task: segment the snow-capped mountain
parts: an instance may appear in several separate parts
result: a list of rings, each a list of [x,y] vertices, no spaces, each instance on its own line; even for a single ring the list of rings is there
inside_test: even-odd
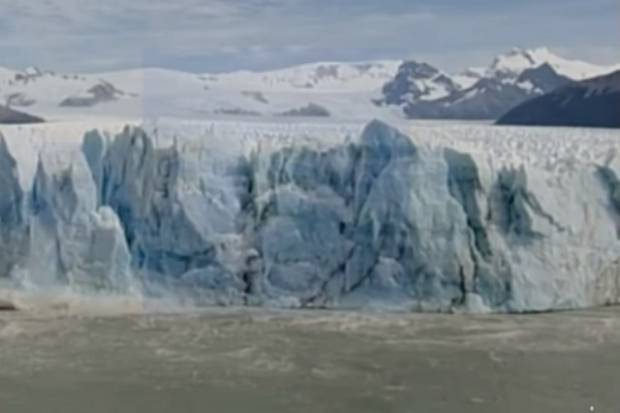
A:
[[[479,80],[484,77],[487,70],[487,68],[481,67],[471,67],[473,68],[468,68],[461,72],[454,75],[452,75],[452,79],[464,89],[468,88],[472,86]]]
[[[314,92],[352,92],[373,91],[381,88],[383,84],[394,78],[402,61],[371,61],[353,63],[331,62],[312,63],[278,70],[258,72],[252,71],[241,71],[223,74],[205,74],[201,77],[209,87],[244,90],[255,89],[266,91],[289,92],[295,91]]]
[[[463,119],[495,119],[516,105],[530,98],[544,93],[571,82],[568,78],[558,75],[548,64],[544,64],[539,67],[525,70],[516,78],[508,78],[504,76],[496,77],[484,77],[477,81],[472,87],[454,92],[450,95],[440,99],[431,101],[418,101],[403,108],[405,115],[412,118],[448,119],[452,118]]]
[[[612,71],[614,67],[598,66],[579,61],[565,59],[554,54],[544,47],[530,50],[514,49],[507,53],[497,56],[487,69],[474,68],[452,78],[453,84],[471,83],[469,87],[454,89],[450,94],[434,99],[408,99],[403,98],[414,96],[418,89],[414,86],[401,90],[401,99],[385,94],[384,102],[408,102],[403,107],[404,114],[411,118],[496,119],[514,107],[531,98],[542,95],[568,83]]]
[[[166,116],[201,118],[216,115],[255,116],[276,116],[293,113],[299,116],[329,115],[346,118],[367,118],[380,116],[381,110],[372,104],[372,99],[378,96],[382,85],[395,76],[400,62],[383,61],[351,63],[319,63],[266,72],[236,72],[225,74],[196,74],[172,70],[150,68],[82,75],[64,74],[36,69],[21,71],[0,69],[0,103],[15,108],[25,108],[48,119],[72,119],[83,116],[141,117]]]
[[[408,61],[401,64],[395,77],[384,85],[382,89],[383,97],[380,103],[388,105],[395,105],[408,104],[422,100],[434,100],[448,96],[462,88],[452,78],[438,69],[426,63],[421,63],[414,61]]]
[[[241,71],[221,74],[198,74],[155,68],[148,68],[93,74],[62,74],[33,67],[20,71],[0,68],[0,105],[51,120],[61,120],[95,116],[133,118],[168,116],[199,119],[216,116],[263,116],[328,117],[356,120],[379,118],[389,120],[395,117],[434,118],[495,119],[523,101],[545,93],[568,81],[609,72],[610,68],[561,58],[544,49],[525,50],[516,49],[495,58],[487,68],[475,68],[453,75],[426,63],[390,60],[347,63],[337,62],[315,63],[262,72]]]
[[[486,75],[487,77],[500,76],[504,75],[510,77],[517,76],[525,70],[535,68],[548,63],[558,74],[574,80],[581,80],[598,76],[609,73],[615,70],[620,69],[620,65],[610,66],[601,66],[577,60],[566,59],[553,53],[548,48],[540,47],[542,48],[528,49],[514,48],[508,53],[497,56],[488,69]]]
[[[0,101],[6,105],[13,107],[33,107],[37,109],[47,106],[92,106],[104,101],[116,100],[126,93],[116,89],[111,83],[102,79],[101,75],[58,74],[52,71],[44,71],[34,67],[21,71],[15,71],[7,69],[0,69]]]
[[[566,59],[551,52],[548,48],[541,47],[532,49],[513,48],[509,52],[496,56],[488,67],[470,67],[451,77],[466,88],[473,86],[479,79],[493,77],[518,77],[524,70],[536,68],[547,63],[559,75],[575,80],[582,80],[613,72],[615,70],[620,70],[620,64],[609,66],[597,65],[578,60]]]

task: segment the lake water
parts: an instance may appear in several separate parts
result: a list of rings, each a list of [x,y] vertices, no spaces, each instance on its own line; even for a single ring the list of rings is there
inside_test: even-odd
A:
[[[620,308],[610,308],[590,311],[529,315],[473,315],[361,314],[330,312],[286,312],[233,310],[178,314],[78,315],[61,311],[0,313],[0,411],[9,413],[32,412],[92,413],[147,412],[479,412],[620,412]]]

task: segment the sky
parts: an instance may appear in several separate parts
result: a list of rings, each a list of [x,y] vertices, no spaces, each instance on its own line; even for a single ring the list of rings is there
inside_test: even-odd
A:
[[[0,0],[0,66],[22,68],[33,65],[53,70],[91,72],[138,67],[160,67],[197,72],[220,72],[242,69],[263,70],[316,61],[350,61],[384,59],[414,59],[428,62],[449,71],[456,71],[469,66],[487,65],[495,55],[515,47],[533,47],[544,46],[561,55],[603,64],[620,63],[620,0],[289,0]]]

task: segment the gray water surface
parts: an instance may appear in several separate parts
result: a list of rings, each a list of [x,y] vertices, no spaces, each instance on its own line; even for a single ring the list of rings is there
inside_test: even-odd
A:
[[[364,314],[320,312],[281,312],[231,311],[168,315],[79,316],[58,314],[0,313],[0,413],[29,412],[96,413],[225,412],[543,412],[620,412],[620,308],[580,312],[511,316]]]

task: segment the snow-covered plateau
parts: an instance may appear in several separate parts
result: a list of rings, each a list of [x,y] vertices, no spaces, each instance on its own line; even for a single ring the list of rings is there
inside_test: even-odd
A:
[[[142,68],[101,73],[79,74],[62,73],[33,67],[23,70],[0,68],[0,123],[25,123],[29,121],[25,114],[32,115],[50,122],[70,121],[87,117],[134,118],[172,117],[190,119],[236,118],[243,117],[247,119],[314,118],[320,117],[360,122],[371,117],[398,121],[403,118],[418,119],[496,119],[524,101],[545,94],[566,83],[610,73],[619,69],[620,65],[602,66],[563,58],[544,48],[515,49],[497,56],[487,68],[470,68],[461,73],[452,73],[418,60],[391,60],[356,62],[319,62],[266,71],[238,71],[227,73],[193,73],[157,68]]]
[[[414,311],[484,311],[513,312],[579,308],[620,302],[620,136],[613,130],[513,128],[471,124],[398,123],[395,128],[376,120],[368,124],[294,121],[185,121],[165,119],[156,121],[124,122],[93,121],[2,127],[0,145],[0,285],[11,291],[70,291],[80,294],[124,295],[168,299],[199,305],[238,305],[316,308],[375,308]]]

